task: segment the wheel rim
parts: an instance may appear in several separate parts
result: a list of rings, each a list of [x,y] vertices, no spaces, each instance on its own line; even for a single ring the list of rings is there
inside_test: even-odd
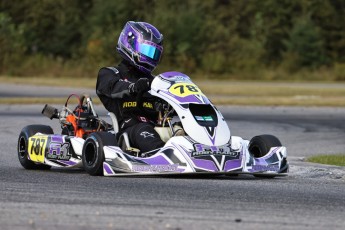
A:
[[[97,149],[94,143],[90,142],[85,146],[85,160],[87,165],[90,166],[94,164],[97,158]]]
[[[26,155],[26,142],[24,137],[22,135],[19,140],[18,146],[18,150],[20,158],[24,159]]]

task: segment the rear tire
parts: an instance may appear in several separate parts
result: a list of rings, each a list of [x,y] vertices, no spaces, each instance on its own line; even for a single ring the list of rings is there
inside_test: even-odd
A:
[[[19,136],[18,141],[17,149],[18,157],[20,164],[26,169],[36,169],[47,170],[51,168],[51,166],[42,164],[39,164],[29,160],[28,155],[28,142],[29,138],[39,132],[43,134],[53,134],[53,130],[50,126],[42,125],[30,125],[23,128]]]
[[[93,176],[99,176],[103,175],[103,163],[105,159],[103,149],[104,146],[117,146],[117,143],[114,135],[110,133],[106,132],[95,132],[97,133],[92,133],[85,141],[82,152],[82,160],[84,168],[86,172]]]

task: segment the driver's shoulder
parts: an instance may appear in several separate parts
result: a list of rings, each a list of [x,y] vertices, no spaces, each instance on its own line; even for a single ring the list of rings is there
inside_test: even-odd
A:
[[[107,67],[104,67],[100,68],[98,75],[99,73],[99,75],[107,73],[106,74],[112,73],[111,74],[119,75],[118,74],[120,73],[118,69],[118,68],[111,66]]]
[[[105,68],[113,72],[113,73],[118,74],[120,73],[118,69],[114,67],[110,66],[112,67],[103,67]]]

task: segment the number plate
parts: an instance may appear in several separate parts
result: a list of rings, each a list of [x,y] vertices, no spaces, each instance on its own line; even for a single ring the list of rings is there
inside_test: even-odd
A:
[[[44,163],[45,153],[47,143],[48,139],[48,136],[44,135],[38,135],[29,138],[28,153],[30,157],[31,161],[37,162]]]
[[[202,93],[200,89],[194,84],[188,83],[178,83],[173,85],[169,88],[169,92],[174,95],[180,97],[184,97],[192,95],[201,95]]]

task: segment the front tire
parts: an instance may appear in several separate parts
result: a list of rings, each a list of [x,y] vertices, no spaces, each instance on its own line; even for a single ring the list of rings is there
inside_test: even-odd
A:
[[[103,149],[104,146],[117,146],[117,143],[114,135],[110,133],[106,132],[95,132],[97,133],[92,133],[85,141],[82,152],[82,160],[84,168],[86,172],[93,176],[99,176],[103,175],[103,163],[105,159]]]
[[[249,144],[249,151],[253,156],[257,158],[265,156],[270,150],[273,147],[278,147],[282,146],[280,140],[276,137],[272,135],[266,135],[259,135],[252,138]],[[258,174],[256,175],[254,174],[255,177],[265,178],[270,179],[268,178],[273,178],[276,176],[272,175]]]
[[[278,147],[282,146],[282,145],[279,139],[276,137],[275,136],[266,134],[267,135],[259,135],[252,138],[249,144],[249,151],[253,156],[257,158],[265,156],[270,150],[273,147]]]
[[[53,134],[53,130],[50,126],[42,125],[30,125],[23,128],[18,138],[18,143],[17,148],[18,158],[21,165],[26,169],[42,169],[46,170],[51,168],[51,166],[42,164],[38,164],[30,160],[29,161],[28,152],[28,148],[29,138],[39,132],[43,134]]]

